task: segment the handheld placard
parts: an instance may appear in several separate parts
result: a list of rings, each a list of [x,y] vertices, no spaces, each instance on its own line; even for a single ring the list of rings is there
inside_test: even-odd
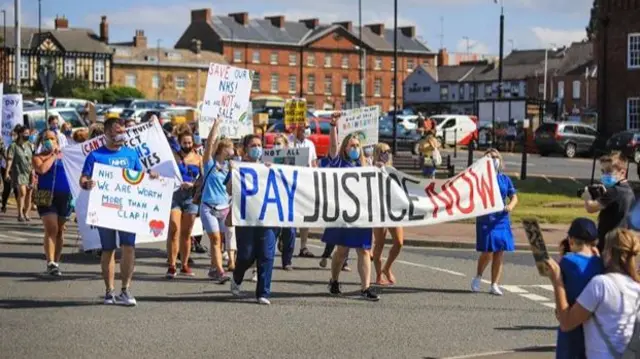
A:
[[[541,276],[548,276],[548,268],[545,261],[550,258],[547,250],[539,224],[536,219],[523,219],[522,223],[527,236],[538,271]]]

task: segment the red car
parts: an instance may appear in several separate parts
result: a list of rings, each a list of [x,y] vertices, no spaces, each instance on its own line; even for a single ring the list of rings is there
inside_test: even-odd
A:
[[[318,117],[308,117],[311,134],[308,138],[315,144],[316,154],[319,159],[328,155],[329,147],[330,119]],[[265,134],[263,139],[264,143],[264,147],[268,149],[273,147],[277,133],[285,133],[289,134],[293,133],[295,128],[291,126],[288,128],[285,126],[284,121],[279,121],[270,127]]]

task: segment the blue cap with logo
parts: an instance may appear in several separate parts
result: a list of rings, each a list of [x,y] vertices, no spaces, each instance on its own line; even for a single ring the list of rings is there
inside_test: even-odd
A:
[[[592,242],[597,240],[598,238],[597,226],[596,226],[595,222],[587,218],[575,218],[572,222],[567,233],[569,237],[588,242]]]

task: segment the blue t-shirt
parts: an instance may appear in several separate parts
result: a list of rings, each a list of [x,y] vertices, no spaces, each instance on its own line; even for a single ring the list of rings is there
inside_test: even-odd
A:
[[[504,211],[494,213],[487,215],[478,217],[476,221],[477,225],[487,224],[494,225],[510,225],[510,217],[508,212]],[[497,175],[497,180],[502,200],[506,203],[506,199],[511,197],[516,194],[516,190],[509,176],[508,176],[503,173],[499,172]]]
[[[104,146],[103,146],[88,154],[82,170],[82,175],[90,177],[92,176],[94,165],[96,163],[138,171],[142,171],[144,168],[138,156],[138,153],[132,148],[124,146],[115,151],[111,150]]]
[[[229,164],[226,162],[222,164],[221,169],[217,169],[215,160],[211,159],[204,166],[204,175],[207,176],[203,186],[204,186],[202,194],[202,202],[212,206],[228,204],[229,202],[229,197],[227,192],[226,185],[230,178]]]
[[[44,174],[38,176],[38,189],[52,191],[52,187],[54,193],[61,193],[66,194],[70,193],[70,189],[68,181],[65,172],[65,170],[61,159],[56,159],[54,163],[48,171]],[[55,184],[54,181],[54,172],[55,174]]]
[[[338,168],[360,167],[361,165],[359,160],[354,161],[350,161],[345,159],[338,155],[336,158],[331,158],[328,156],[323,158],[319,160],[319,167]]]
[[[578,253],[569,253],[564,256],[560,262],[560,267],[569,305],[573,305],[580,294],[594,276],[604,273],[604,266],[600,257],[596,256],[588,256]],[[569,332],[558,331],[556,355],[556,359],[582,359],[586,358],[583,329],[581,326]]]

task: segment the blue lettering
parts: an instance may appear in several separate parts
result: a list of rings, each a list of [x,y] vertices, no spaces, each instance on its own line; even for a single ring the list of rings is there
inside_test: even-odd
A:
[[[260,220],[264,220],[264,217],[266,213],[267,205],[270,203],[275,203],[277,207],[279,220],[280,222],[284,221],[283,209],[279,194],[276,178],[274,170],[270,169],[269,172],[265,191],[265,195],[259,218]],[[270,192],[273,192],[274,197],[270,197]]]
[[[232,93],[236,92],[235,91],[236,83],[235,81],[226,80],[222,80],[221,82],[220,80],[219,90],[223,92]]]
[[[147,143],[142,143],[138,148],[142,149],[142,156],[139,157],[144,157],[148,156],[151,152],[149,148]]]
[[[100,190],[109,191],[109,186],[107,182],[101,181],[97,181],[96,184]]]
[[[294,213],[293,208],[294,210],[294,196],[297,188],[298,170],[294,170],[293,173],[292,184],[290,188],[288,182],[282,170],[283,169],[279,169],[280,176],[284,185],[287,194],[288,200],[288,218],[289,222],[293,222]]]
[[[241,195],[240,212],[242,220],[246,219],[246,211],[247,203],[246,197],[256,195],[258,191],[258,179],[256,171],[250,168],[240,168],[239,173],[241,182],[240,191]],[[247,187],[247,182],[245,178],[247,176],[252,176],[253,188],[249,190]]]

